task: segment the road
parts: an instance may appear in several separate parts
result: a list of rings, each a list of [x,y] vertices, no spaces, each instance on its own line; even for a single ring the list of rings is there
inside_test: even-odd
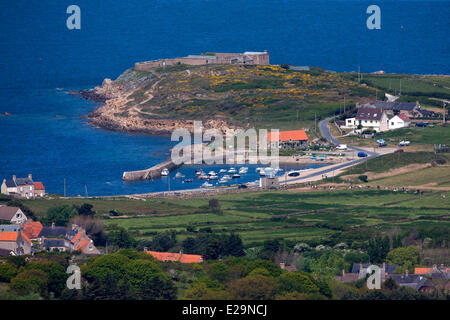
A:
[[[323,170],[317,171],[316,172],[295,178],[286,180],[288,183],[313,178],[319,176],[325,175],[328,173],[352,166],[372,158],[374,158],[380,155],[379,153],[367,151],[367,150],[353,146],[347,145],[347,148],[359,152],[363,152],[367,154],[367,157],[361,158],[347,162],[337,165],[333,165],[324,167]],[[319,128],[322,136],[330,142],[334,144],[340,144],[340,142],[335,139],[328,128],[328,123],[334,118],[328,118],[319,122]],[[281,178],[282,182],[285,178]]]

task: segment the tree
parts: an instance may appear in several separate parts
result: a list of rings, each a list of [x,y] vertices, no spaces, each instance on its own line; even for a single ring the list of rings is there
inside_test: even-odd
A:
[[[0,282],[8,282],[17,275],[17,269],[12,265],[8,263],[3,263],[5,264],[0,264]]]
[[[107,237],[105,231],[102,219],[98,218],[94,218],[90,216],[86,215],[74,216],[70,221],[71,224],[75,224],[81,227],[86,230],[86,232],[91,238],[97,246],[100,245],[105,245]]]
[[[278,279],[280,293],[298,292],[310,294],[311,293],[319,293],[320,291],[318,287],[314,282],[308,273],[295,271],[297,272],[291,272],[282,274]]]
[[[231,299],[242,300],[267,300],[271,299],[275,296],[276,290],[276,285],[274,281],[268,278],[261,276],[252,276],[249,277],[238,279],[231,282],[227,290],[230,295]]]
[[[415,265],[420,264],[420,253],[419,249],[415,246],[409,246],[407,247],[403,247],[397,248],[389,252],[387,256],[387,262],[390,263],[399,265],[400,272],[404,272],[405,268],[409,270],[409,272],[413,272]]]
[[[223,248],[224,250],[223,255],[229,255],[238,257],[246,255],[245,254],[242,240],[240,236],[233,233],[230,234],[230,235],[226,237],[224,241]]]
[[[203,251],[203,257],[207,260],[214,260],[218,259],[221,255],[223,251],[223,245],[221,241],[219,239],[213,238],[207,244]]]
[[[38,293],[41,297],[48,298],[48,292],[47,290],[48,286],[48,277],[46,273],[40,270],[30,269],[32,270],[25,270],[21,272],[15,277],[11,280],[10,287],[13,291],[20,295],[25,295],[33,293]]]
[[[137,259],[139,260],[133,260],[128,263],[126,270],[126,279],[131,286],[136,292],[139,298],[146,300],[154,300],[158,299],[169,300],[175,299],[177,290],[170,279],[168,275],[165,274],[157,263],[153,261]]]
[[[221,209],[220,204],[218,199],[212,199],[210,200],[209,201],[209,207],[213,213],[220,213],[221,211]]]
[[[132,248],[136,246],[136,241],[129,233],[125,228],[116,225],[112,225],[107,235],[108,243],[111,245],[116,246],[120,248]]]
[[[76,210],[73,206],[67,205],[63,205],[59,206],[55,206],[48,209],[46,214],[44,218],[42,218],[42,223],[48,225],[53,223],[53,222],[58,226],[66,226],[71,218],[77,215],[77,211]]]
[[[208,284],[202,281],[195,281],[191,286],[191,287],[186,290],[184,294],[183,299],[192,300],[227,300],[229,297],[226,291],[222,289],[212,288],[208,286]]]
[[[87,280],[91,282],[98,281],[101,283],[105,282],[108,277],[115,279],[122,279],[126,272],[127,265],[130,259],[123,255],[119,254],[110,254],[95,258],[95,259],[82,269],[82,273]]]
[[[88,203],[85,203],[80,206],[75,206],[76,211],[77,209],[78,215],[89,216],[93,216],[95,215],[95,211],[92,210],[93,207],[94,206]]]
[[[27,264],[24,268],[27,270],[40,270],[46,273],[48,279],[47,286],[48,293],[53,292],[56,297],[60,297],[61,293],[66,286],[66,282],[68,275],[66,271],[64,266],[56,262],[46,261],[41,262],[31,262]]]

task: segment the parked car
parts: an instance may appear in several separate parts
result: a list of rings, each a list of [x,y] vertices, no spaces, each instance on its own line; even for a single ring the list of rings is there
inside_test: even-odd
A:
[[[238,184],[238,189],[244,189],[248,188],[248,186],[244,184],[240,184],[239,186]]]
[[[402,146],[408,146],[410,143],[410,141],[407,141],[403,140],[397,145]]]
[[[416,122],[416,127],[426,127],[427,126],[427,122],[418,122],[417,124]]]
[[[300,176],[300,172],[296,171],[290,171],[292,172],[288,172],[288,176],[293,177]]]
[[[395,153],[404,152],[404,150],[402,149],[398,149],[394,151]]]
[[[367,154],[363,152],[358,152],[357,156],[358,154],[358,157],[367,157]]]
[[[377,142],[379,145],[379,147],[382,147],[387,145],[384,139],[378,139]]]
[[[335,148],[338,150],[347,150],[347,145],[345,144],[340,144]]]

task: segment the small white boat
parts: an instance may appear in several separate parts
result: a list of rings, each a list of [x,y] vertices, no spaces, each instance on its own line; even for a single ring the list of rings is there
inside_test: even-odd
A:
[[[229,175],[227,174],[223,176],[222,179],[230,180],[233,178]]]
[[[233,167],[229,169],[228,172],[229,173],[236,173],[237,172],[235,168]]]
[[[177,172],[175,176],[175,178],[184,178],[185,176],[185,175],[179,172]]]
[[[264,170],[260,170],[259,173],[260,177],[262,177],[266,176],[266,174]]]
[[[229,182],[231,180],[227,179],[223,179],[223,178],[219,180],[218,183],[220,184],[224,184]]]
[[[242,177],[238,174],[234,174],[232,177],[234,179]]]
[[[202,184],[202,187],[205,188],[212,187],[213,185],[207,182],[206,182]]]
[[[259,172],[263,169],[261,167],[257,167],[259,168],[255,168],[257,169],[254,171]]]
[[[216,176],[216,172],[215,171],[211,171],[207,174],[211,176]]]
[[[199,169],[195,171],[195,175],[198,176],[202,174],[203,174],[203,170],[201,169]]]
[[[219,173],[225,173],[228,171],[225,169],[220,169]]]
[[[166,168],[165,168],[161,171],[161,175],[164,176],[168,176],[169,174],[169,170]]]
[[[248,167],[241,167],[239,170],[239,174],[244,174],[248,172]]]
[[[218,178],[218,176],[216,175],[210,175],[209,178],[209,180],[217,180]]]
[[[199,175],[198,178],[199,179],[208,179],[208,176],[203,173]]]

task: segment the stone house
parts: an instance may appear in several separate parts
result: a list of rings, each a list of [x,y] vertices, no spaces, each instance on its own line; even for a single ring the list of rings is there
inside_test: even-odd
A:
[[[17,178],[14,174],[11,180],[4,179],[1,188],[1,193],[7,195],[20,198],[24,198],[29,199],[34,197],[34,184],[31,173],[27,178]]]
[[[19,207],[0,206],[0,221],[7,221],[8,223],[15,224],[22,224],[26,222],[27,221],[27,217],[26,216]]]
[[[31,253],[31,241],[25,234],[20,231],[12,232],[14,231],[4,231],[0,233],[0,249],[7,250],[14,253],[14,255],[23,255]]]
[[[35,198],[44,197],[45,195],[45,188],[42,182],[34,182],[34,191],[33,195]]]

